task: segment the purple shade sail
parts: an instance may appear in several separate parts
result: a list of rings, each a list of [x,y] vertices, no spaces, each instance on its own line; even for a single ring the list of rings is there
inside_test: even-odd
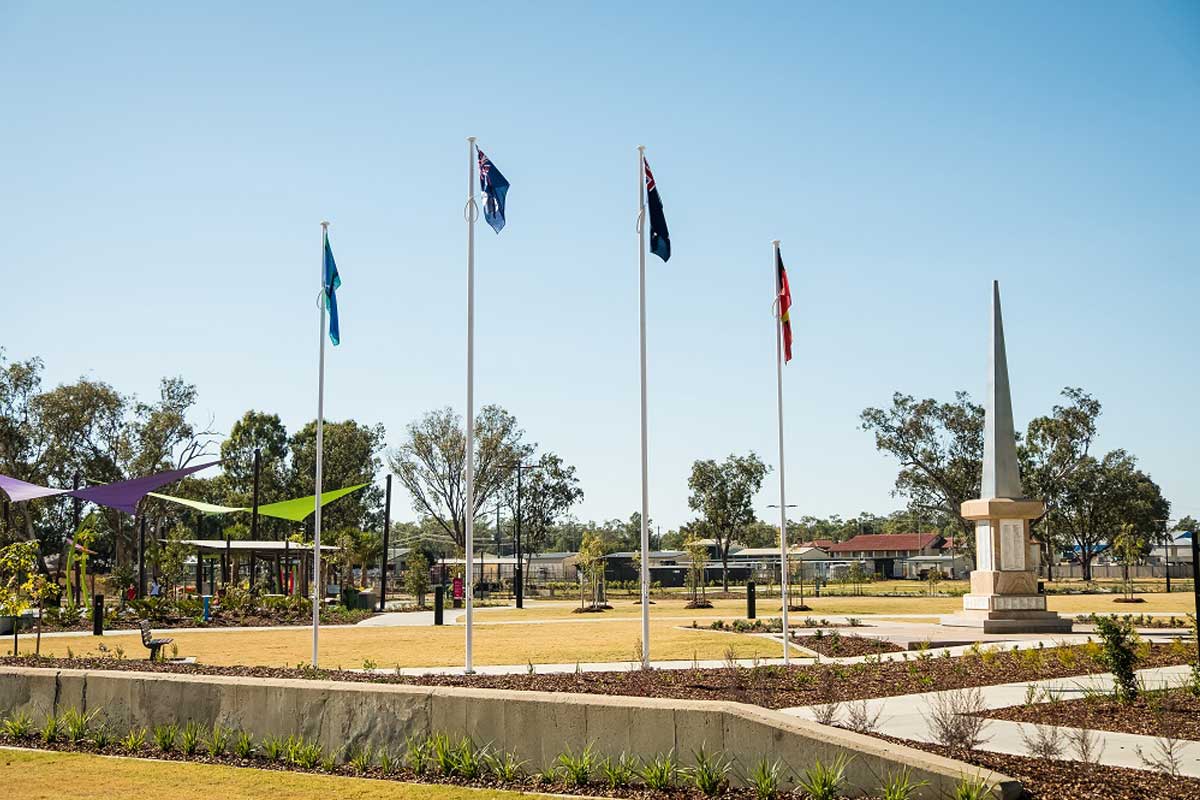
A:
[[[138,503],[148,493],[203,469],[216,465],[219,461],[159,473],[135,479],[68,492],[71,496],[131,514],[135,514]]]
[[[39,486],[5,475],[0,475],[0,487],[8,496],[11,501],[15,503],[40,498],[64,494],[69,490],[44,487]]]

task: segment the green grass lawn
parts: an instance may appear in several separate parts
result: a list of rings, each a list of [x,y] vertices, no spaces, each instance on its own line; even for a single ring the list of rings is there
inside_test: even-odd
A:
[[[21,800],[60,800],[66,796],[98,800],[135,800],[139,798],[218,797],[222,800],[374,800],[524,800],[540,796],[440,785],[431,785],[198,764],[108,757],[86,754],[0,749],[0,770],[10,791]]]

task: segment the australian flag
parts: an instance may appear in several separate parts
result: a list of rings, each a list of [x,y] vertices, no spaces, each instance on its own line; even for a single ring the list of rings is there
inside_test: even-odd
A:
[[[510,185],[507,180],[485,154],[482,150],[477,148],[479,168],[480,187],[484,195],[484,217],[486,222],[498,233],[505,227],[505,204],[506,194]]]
[[[669,260],[671,252],[669,234],[665,220],[661,198],[656,187],[656,183],[647,161],[643,158],[650,225],[650,251],[661,258],[665,262]]]

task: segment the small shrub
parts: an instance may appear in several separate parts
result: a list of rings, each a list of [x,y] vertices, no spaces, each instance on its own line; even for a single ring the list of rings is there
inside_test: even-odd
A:
[[[232,744],[232,751],[238,758],[247,759],[253,756],[256,750],[252,734],[245,731],[240,731],[233,737]]]
[[[59,719],[55,714],[50,714],[46,718],[40,731],[40,737],[43,743],[53,743],[58,741],[61,731],[61,724]]]
[[[855,732],[869,734],[877,730],[882,712],[882,706],[872,713],[869,699],[861,699],[847,704],[846,727]]]
[[[229,746],[231,735],[231,731],[221,726],[215,722],[204,743],[209,754],[213,756],[219,756],[224,755]]]
[[[22,740],[29,737],[32,733],[33,729],[33,721],[27,713],[23,712],[18,712],[4,720],[1,730],[8,736],[16,740]]]
[[[721,755],[709,755],[702,746],[698,751],[694,752],[694,766],[687,770],[687,774],[697,789],[708,798],[721,794],[728,785],[728,777],[733,763],[726,757]]]
[[[841,796],[845,783],[845,771],[850,760],[840,753],[830,764],[826,765],[818,759],[812,766],[804,771],[797,781],[798,786],[807,796],[811,800],[835,800]]]
[[[1114,696],[1121,703],[1131,703],[1137,698],[1138,692],[1136,673],[1138,636],[1129,621],[1120,621],[1108,616],[1102,616],[1097,619],[1097,631],[1102,641],[1101,661],[1107,670],[1114,674]]]
[[[1135,747],[1135,752],[1145,768],[1150,769],[1172,777],[1179,777],[1184,756],[1183,749],[1186,741],[1170,736],[1155,737],[1155,748],[1149,755],[1145,754],[1140,746]]]
[[[576,787],[584,786],[589,782],[592,771],[597,767],[597,761],[590,742],[579,755],[575,755],[570,748],[563,753],[559,754],[556,760],[556,767],[563,780],[570,785]]]
[[[1073,751],[1078,761],[1087,764],[1098,764],[1104,749],[1104,745],[1094,731],[1086,728],[1073,728],[1068,730],[1067,737]]]
[[[147,732],[145,728],[131,730],[122,738],[120,743],[122,748],[126,751],[132,753],[137,753],[141,751],[146,741]]]
[[[1064,751],[1062,729],[1058,727],[1035,724],[1033,728],[1033,734],[1028,734],[1024,725],[1020,729],[1020,736],[1027,752],[1031,757],[1043,759],[1059,759]]]
[[[910,768],[905,767],[896,772],[889,773],[885,781],[880,787],[880,800],[911,800],[918,791],[928,784],[924,781],[913,781]]]
[[[781,781],[782,768],[779,760],[771,762],[762,757],[754,766],[748,776],[747,782],[754,792],[756,800],[777,800]]]
[[[929,703],[930,712],[926,719],[937,742],[945,747],[975,749],[988,740],[982,734],[988,720],[979,715],[986,709],[981,690],[975,687],[967,689],[958,689],[938,693]]]
[[[610,789],[617,789],[629,786],[637,776],[637,763],[635,758],[624,752],[617,759],[607,758],[600,763],[600,771],[604,778],[605,782]]]
[[[640,774],[641,779],[649,789],[656,791],[668,791],[674,787],[678,776],[679,766],[673,749],[665,754],[658,754],[643,765]]]
[[[180,733],[179,738],[179,747],[180,753],[186,757],[190,757],[198,752],[204,736],[204,729],[196,720],[189,720]]]

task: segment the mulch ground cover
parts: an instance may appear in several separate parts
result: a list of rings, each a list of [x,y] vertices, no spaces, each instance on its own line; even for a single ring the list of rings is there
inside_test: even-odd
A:
[[[1022,722],[1155,736],[1169,736],[1182,739],[1200,740],[1200,698],[1184,688],[1164,691],[1144,692],[1130,704],[1119,703],[1110,697],[1088,697],[1077,699],[1035,703],[992,710],[983,715],[991,718]]]
[[[967,750],[880,736],[884,739],[990,769],[1021,781],[1030,800],[1200,800],[1200,779],[1170,776],[1164,773],[1102,765],[1084,764],[1077,761],[1042,759],[977,750]]]
[[[738,701],[770,708],[780,708],[951,689],[1077,676],[1104,671],[1098,644],[1065,647],[1016,651],[983,650],[960,657],[934,657],[927,653],[913,654],[901,661],[876,661],[847,665],[820,664],[816,665],[741,667],[734,666],[702,669],[491,675],[400,675],[317,669],[158,663],[141,660],[81,658],[0,657],[0,664],[52,668],[135,670],[273,678],[292,678],[580,693],[686,699]],[[1190,663],[1191,648],[1173,644],[1142,647],[1138,668]]]
[[[842,634],[836,632],[830,633],[799,635],[792,635],[795,644],[828,657],[850,657],[903,651],[908,649],[885,640],[853,634]]]

